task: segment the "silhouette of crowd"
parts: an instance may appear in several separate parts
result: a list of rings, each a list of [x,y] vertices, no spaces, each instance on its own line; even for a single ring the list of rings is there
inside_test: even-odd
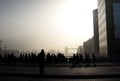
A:
[[[65,54],[59,53],[57,55],[53,54],[49,55],[51,54],[49,52],[46,56],[46,63],[49,64],[65,64],[67,61],[66,57],[63,55]]]
[[[96,60],[96,56],[93,54],[89,54],[85,53],[84,55],[76,53],[77,54],[73,54],[73,56],[68,58],[69,57],[67,57],[63,55],[65,54],[61,53],[56,54],[52,53],[53,54],[47,53],[48,54],[44,55],[44,62],[45,60],[44,64],[52,65],[55,64],[53,65],[57,64],[62,65],[68,64],[68,63],[73,65],[74,66],[75,66],[79,64],[83,64],[90,65],[92,62],[95,66]],[[32,65],[38,64],[40,63],[40,59],[43,59],[41,58],[40,58],[40,54],[36,54],[32,52],[30,53],[20,53],[19,57],[17,57],[13,54],[15,53],[10,53],[12,54],[8,53],[4,54],[4,56],[0,55],[0,63],[13,64],[19,63],[22,64],[34,64]]]

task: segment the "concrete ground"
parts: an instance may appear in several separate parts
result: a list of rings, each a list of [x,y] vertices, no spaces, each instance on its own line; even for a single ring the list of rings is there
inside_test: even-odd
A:
[[[103,66],[101,67],[77,67],[73,68],[67,67],[45,67],[45,75],[100,75],[115,74],[120,74],[120,67],[118,66],[108,66],[110,67],[106,66],[105,67]],[[10,73],[25,74],[39,74],[39,67],[35,66],[36,67],[28,66],[0,66],[0,73]]]
[[[118,66],[110,66],[94,67],[77,67],[73,68],[67,67],[46,67],[45,70],[45,75],[39,75],[39,67],[35,66],[36,67],[30,66],[0,66],[0,81],[120,81],[120,67]]]
[[[0,75],[0,81],[120,81],[120,78],[109,78],[95,79],[56,79],[42,78],[31,78],[19,77],[15,77],[3,76],[1,77]]]

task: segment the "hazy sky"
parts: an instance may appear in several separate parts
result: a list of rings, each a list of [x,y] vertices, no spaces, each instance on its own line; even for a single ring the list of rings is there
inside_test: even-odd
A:
[[[0,0],[0,38],[2,38],[4,43],[4,45],[6,45],[11,49],[27,50],[31,50],[35,49],[39,50],[42,48],[44,48],[46,50],[54,49],[58,50],[64,50],[64,47],[67,46],[72,48],[76,48],[80,45],[82,45],[82,43],[93,36],[93,16],[92,11],[97,8],[97,0]]]

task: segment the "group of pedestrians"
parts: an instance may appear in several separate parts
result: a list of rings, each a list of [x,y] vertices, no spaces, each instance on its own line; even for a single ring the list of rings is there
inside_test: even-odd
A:
[[[50,54],[49,52],[46,56],[46,63],[49,64],[62,64],[60,65],[67,63],[67,59],[64,55],[63,53],[58,53],[57,55],[55,54]]]
[[[91,63],[95,64],[96,60],[96,58],[94,54],[93,53],[90,57],[90,54],[85,53],[84,55],[76,53],[77,54],[73,54],[73,56],[69,58],[65,57],[63,53],[54,54],[50,54],[50,53],[45,54],[44,49],[42,49],[40,53],[38,55],[34,53],[20,53],[19,57],[17,59],[16,56],[15,57],[14,53],[8,54],[10,53],[6,53],[4,56],[0,55],[0,63],[4,63],[9,64],[7,63],[11,64],[10,63],[14,64],[18,63],[27,64],[31,64],[36,65],[34,64],[39,64],[39,68],[40,74],[44,74],[44,67],[46,64],[51,65],[55,64],[53,65],[60,64],[58,65],[73,64],[71,65],[75,66],[79,64],[84,64],[89,65]]]
[[[76,53],[77,54],[73,54],[73,56],[71,60],[73,66],[75,66],[79,64],[79,65],[82,64],[86,64],[84,65],[88,66],[92,63],[94,66],[96,62],[96,56],[94,54],[90,54],[86,53],[84,55]]]

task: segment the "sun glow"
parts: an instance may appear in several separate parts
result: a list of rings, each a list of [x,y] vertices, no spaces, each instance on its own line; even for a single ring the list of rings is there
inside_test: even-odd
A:
[[[92,23],[93,23],[92,18],[92,12],[90,8],[90,11],[86,5],[85,7],[85,4],[81,3],[81,1],[79,0],[74,0],[76,1],[71,0],[70,1],[63,4],[59,11],[59,16],[58,14],[60,26],[62,31],[68,36],[70,36],[76,39],[76,38],[83,41],[89,38],[90,37],[92,37],[93,33],[93,28],[92,30],[93,26],[92,28],[93,24]],[[86,3],[87,6],[88,3]],[[90,21],[91,19],[91,22]]]

